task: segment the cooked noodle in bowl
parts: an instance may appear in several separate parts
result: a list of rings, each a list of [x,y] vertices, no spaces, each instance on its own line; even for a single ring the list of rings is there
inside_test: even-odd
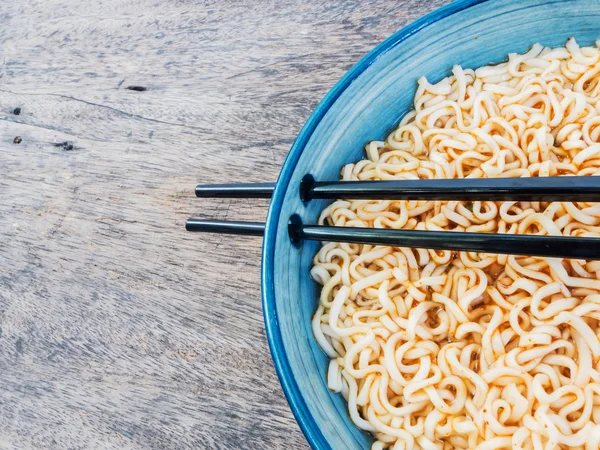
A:
[[[327,380],[329,388],[345,397],[352,422],[376,437],[372,449],[598,449],[600,445],[600,262],[333,243],[325,243],[314,258],[311,277],[323,286],[312,326],[316,340],[330,358]],[[421,77],[414,99],[414,110],[406,114],[385,142],[374,141],[365,145],[366,159],[342,167],[342,180],[362,180],[600,175],[600,51],[597,47],[581,47],[571,38],[563,48],[546,48],[536,43],[526,54],[509,54],[507,63],[470,70],[455,66],[451,76],[433,85]],[[510,202],[376,201],[338,200],[323,210],[318,223],[339,226],[600,237],[600,205],[580,202]]]

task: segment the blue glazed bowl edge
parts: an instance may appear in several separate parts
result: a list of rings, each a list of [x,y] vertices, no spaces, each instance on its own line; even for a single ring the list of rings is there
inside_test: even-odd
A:
[[[381,55],[421,29],[451,15],[490,0],[457,0],[422,17],[398,31],[376,47],[355,64],[334,86],[319,103],[301,130],[294,142],[280,172],[268,212],[262,250],[261,281],[262,302],[267,340],[276,371],[284,392],[293,414],[311,447],[316,450],[328,450],[332,448],[323,435],[309,412],[300,390],[293,376],[283,344],[278,322],[274,288],[274,264],[275,244],[279,218],[285,193],[299,158],[312,134],[321,120],[345,89]]]

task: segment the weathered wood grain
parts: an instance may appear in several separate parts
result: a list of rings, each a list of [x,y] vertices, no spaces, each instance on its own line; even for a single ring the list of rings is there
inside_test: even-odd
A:
[[[393,32],[445,1],[227,2],[172,0],[3,0],[0,7],[0,449],[48,449],[307,448],[283,396],[269,356],[262,319],[259,282],[260,238],[188,235],[182,228],[187,215],[261,221],[266,211],[266,201],[196,200],[191,193],[196,182],[273,181],[295,136],[321,97],[355,61]]]

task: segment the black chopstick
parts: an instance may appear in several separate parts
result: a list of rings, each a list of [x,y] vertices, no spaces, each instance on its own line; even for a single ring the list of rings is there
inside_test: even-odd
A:
[[[301,197],[305,202],[314,199],[339,199],[422,200],[491,201],[536,201],[551,202],[555,201],[600,202],[600,177],[588,176],[531,177],[527,178],[480,178],[405,180],[318,182],[307,174],[299,188]],[[241,198],[270,198],[275,188],[275,183],[197,185],[196,197]]]
[[[186,221],[186,231],[205,232],[243,235],[262,236],[264,233],[265,227],[265,223],[255,222],[227,221],[219,220],[211,220],[195,219],[191,218]]]
[[[600,238],[504,234],[437,231],[404,230],[303,225],[297,216],[293,216],[288,226],[289,237],[294,241],[308,240],[365,244],[388,246],[488,253],[594,260],[600,260]],[[221,233],[253,235],[263,235],[265,224],[252,222],[235,222],[212,220],[189,219],[185,226],[188,231],[199,231]]]
[[[290,235],[293,239],[351,243],[403,247],[502,254],[521,255],[577,259],[600,260],[600,238],[581,238],[556,236],[525,235],[436,231],[403,230],[322,226],[308,225],[296,225],[290,224]]]
[[[200,184],[196,186],[195,193],[197,197],[208,198],[271,198],[275,187],[275,183],[235,183],[233,184]]]

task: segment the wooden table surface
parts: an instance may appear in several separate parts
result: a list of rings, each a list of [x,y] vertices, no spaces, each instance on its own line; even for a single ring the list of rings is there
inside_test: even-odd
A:
[[[192,194],[196,182],[274,181],[294,138],[320,99],[359,58],[399,28],[441,5],[445,1],[337,1],[226,2],[191,0],[2,0],[0,7],[0,449],[173,449],[184,448],[245,449],[304,448],[308,446],[288,407],[274,370],[264,332],[259,285],[261,239],[191,234],[182,229],[187,216],[224,219],[264,220],[267,201],[198,200]]]

